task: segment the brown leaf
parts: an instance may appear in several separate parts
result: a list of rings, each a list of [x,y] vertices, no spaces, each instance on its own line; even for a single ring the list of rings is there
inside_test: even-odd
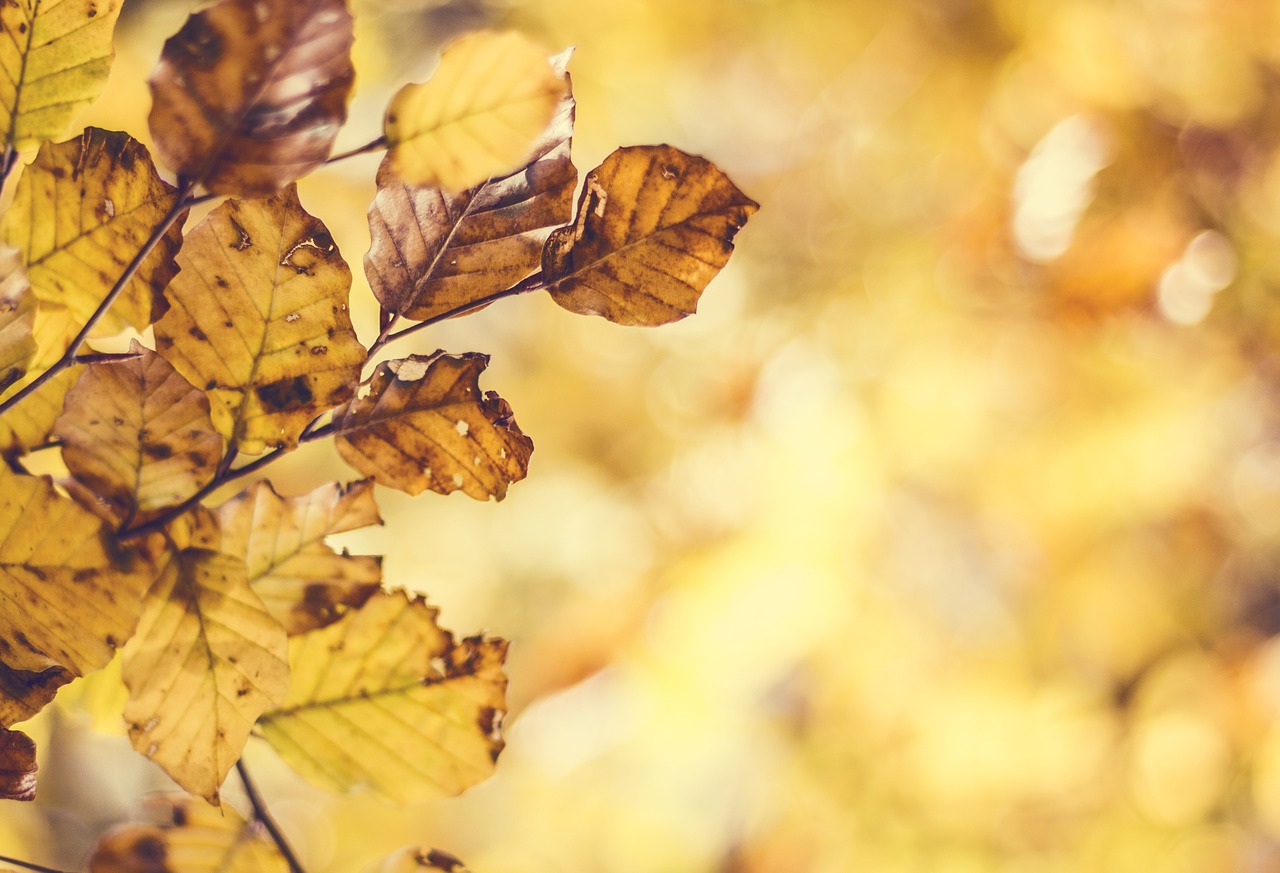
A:
[[[727,262],[733,250],[732,239],[759,206],[740,191],[713,163],[666,145],[624,148],[616,151],[586,177],[574,225],[554,231],[547,242],[543,257],[544,278],[553,299],[567,309],[582,314],[598,315],[620,324],[653,326],[675,321],[694,313],[703,289]]]
[[[416,321],[466,309],[519,282],[540,267],[542,248],[551,228],[569,222],[578,174],[569,156],[576,108],[562,64],[557,70],[565,76],[565,94],[551,123],[534,147],[527,166],[456,194],[440,187],[407,185],[392,171],[390,155],[383,160],[377,175],[378,190],[368,212],[372,244],[363,262],[371,288],[384,309]]]
[[[270,195],[324,163],[343,121],[354,77],[349,53],[353,39],[353,22],[344,0],[224,0],[189,17],[181,30],[165,43],[159,65],[149,80],[154,102],[148,123],[159,154],[180,176],[200,182],[211,192],[249,197]]]
[[[347,310],[351,273],[324,225],[303,209],[293,185],[269,199],[225,202],[189,233],[178,260],[183,270],[166,291],[172,308],[155,326],[157,350],[189,381],[210,395],[214,425],[238,451],[257,455],[270,446],[295,446],[303,427],[318,414],[348,400],[354,392],[366,351],[356,339]]]
[[[290,636],[325,626],[364,602],[381,587],[381,558],[336,553],[323,541],[326,536],[382,523],[374,499],[372,482],[357,482],[345,487],[333,483],[296,498],[282,498],[267,481],[260,481],[217,508],[221,523],[221,550],[245,560],[250,584]]]
[[[38,672],[15,670],[0,662],[0,726],[8,726],[22,722],[32,717],[53,700],[58,690],[77,677],[63,667],[54,667]]]
[[[36,795],[36,779],[37,769],[35,743],[31,738],[19,731],[0,729],[0,800],[33,801]]]
[[[508,484],[525,477],[533,445],[531,439],[520,431],[509,404],[492,391],[482,394],[477,382],[489,359],[478,352],[456,356],[439,353],[429,356],[414,356],[381,364],[373,377],[370,393],[334,414],[337,450],[350,465],[381,484],[414,494],[430,489],[444,495],[460,489],[475,499],[504,498]]]
[[[89,487],[106,503],[118,524],[131,524],[185,500],[213,479],[224,446],[210,419],[209,400],[161,357],[135,341],[130,345],[131,359],[90,364],[68,396],[65,410],[55,426],[55,433],[62,442],[63,459],[73,476]]]

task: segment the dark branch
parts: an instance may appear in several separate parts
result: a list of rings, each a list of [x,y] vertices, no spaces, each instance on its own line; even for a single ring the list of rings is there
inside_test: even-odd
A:
[[[62,870],[41,865],[6,856],[0,855],[0,862],[10,864],[40,873],[68,873],[68,871],[62,871]]]
[[[292,873],[305,873],[297,858],[278,825],[270,814],[264,802],[241,759],[236,762],[236,769],[254,812],[255,818],[262,823],[269,833],[285,859]]]

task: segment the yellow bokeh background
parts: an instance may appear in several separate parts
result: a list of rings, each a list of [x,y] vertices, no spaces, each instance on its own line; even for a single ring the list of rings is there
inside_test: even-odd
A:
[[[252,742],[248,760],[311,873],[353,871],[409,843],[448,849],[479,873],[758,873],[1280,870],[1280,335],[1280,7],[1263,0],[618,0],[356,1],[358,88],[339,150],[370,140],[393,90],[429,74],[441,42],[474,27],[518,28],[555,52],[570,44],[578,115],[574,162],[585,173],[618,145],[666,142],[713,159],[760,207],[692,319],[650,332],[572,315],[533,294],[415,335],[400,350],[492,353],[483,387],[501,392],[537,445],[529,475],[501,504],[379,492],[387,525],[342,538],[351,551],[384,554],[387,583],[425,591],[450,628],[512,639],[509,741],[494,778],[458,799],[407,808],[314,791]],[[111,732],[109,676],[65,696],[88,702],[43,719],[41,800],[0,817],[0,851],[67,867],[164,779]],[[149,67],[192,5],[129,0],[107,95],[79,121],[145,135]],[[360,275],[376,155],[328,167],[300,185],[303,204],[325,221],[357,274],[351,310],[367,343],[378,316]],[[279,491],[297,494],[347,474],[328,446],[312,446],[272,468]]]

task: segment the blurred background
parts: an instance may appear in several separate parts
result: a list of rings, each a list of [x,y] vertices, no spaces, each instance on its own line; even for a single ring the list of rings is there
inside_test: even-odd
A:
[[[428,76],[442,41],[474,27],[518,28],[556,51],[570,44],[578,114],[575,162],[584,174],[618,145],[667,142],[712,159],[761,205],[694,318],[650,332],[572,315],[534,294],[416,335],[397,353],[480,350],[494,356],[482,386],[502,393],[537,444],[529,476],[500,504],[380,492],[386,527],[342,539],[353,552],[384,553],[387,583],[426,591],[449,628],[511,638],[509,742],[494,778],[458,799],[405,808],[312,790],[255,745],[248,760],[311,873],[354,871],[407,843],[440,847],[481,873],[775,873],[1057,871],[1280,871],[1280,385],[1280,37],[1280,6],[1263,0],[698,0],[356,1],[358,85],[341,150],[372,139],[393,90]],[[140,792],[165,784],[107,718],[111,674],[77,693],[91,705],[44,719],[41,800],[0,819],[0,849],[74,867],[102,829],[132,814]],[[146,137],[146,75],[193,5],[185,0],[126,0],[108,94],[80,120]],[[328,167],[301,185],[303,203],[327,223],[357,275],[352,307],[362,339],[375,335],[376,313],[360,274],[376,156]],[[349,474],[326,446],[312,446],[272,470],[279,491],[297,494]]]

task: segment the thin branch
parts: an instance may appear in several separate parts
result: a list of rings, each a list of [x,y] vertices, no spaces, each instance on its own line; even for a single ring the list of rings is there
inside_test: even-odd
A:
[[[326,165],[335,163],[352,157],[371,152],[385,149],[389,146],[384,135],[379,137],[363,145],[345,152],[329,157],[325,163]]]
[[[297,858],[278,825],[270,814],[264,802],[241,759],[236,762],[236,769],[250,803],[254,811],[255,818],[262,823],[269,833],[285,859],[292,873],[305,873]]]
[[[5,148],[2,159],[0,157],[0,185],[1,187],[16,164],[19,154],[16,148],[10,143]]]
[[[41,865],[6,856],[0,855],[0,862],[11,864],[20,867],[40,873],[69,873],[62,870]]]

